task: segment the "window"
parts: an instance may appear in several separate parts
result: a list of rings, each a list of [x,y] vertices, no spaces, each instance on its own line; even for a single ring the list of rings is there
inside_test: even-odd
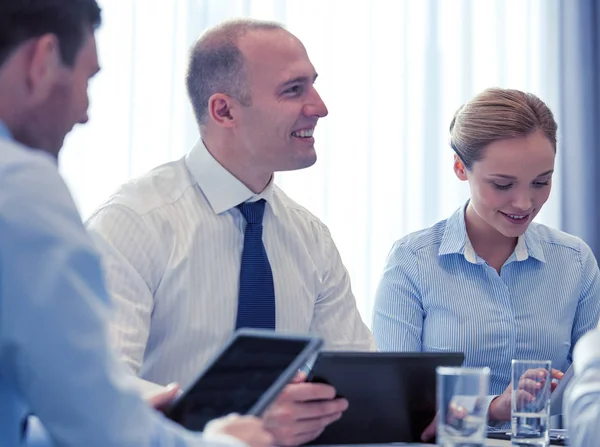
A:
[[[189,47],[204,30],[226,19],[244,15],[281,21],[303,41],[320,76],[316,86],[329,108],[329,116],[320,121],[315,134],[320,161],[308,170],[277,174],[276,181],[289,195],[321,218],[329,227],[349,271],[361,313],[370,325],[373,298],[387,253],[396,239],[448,216],[468,198],[468,189],[452,172],[452,152],[448,145],[448,127],[455,110],[473,95],[490,86],[512,87],[536,93],[558,114],[558,47],[557,28],[558,0],[244,0],[101,0],[105,21],[97,35],[102,72],[91,84],[90,124],[76,129],[68,138],[61,157],[61,168],[84,218],[100,205],[119,184],[160,164],[183,156],[199,137],[185,93],[184,77]],[[551,198],[537,220],[558,227],[559,184],[557,174]]]

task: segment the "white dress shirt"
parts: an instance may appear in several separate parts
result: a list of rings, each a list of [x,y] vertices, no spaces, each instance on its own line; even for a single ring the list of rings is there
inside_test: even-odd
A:
[[[328,350],[375,350],[372,335],[360,317],[350,285],[350,279],[326,226],[314,216],[289,198],[272,181],[262,193],[256,195],[217,162],[200,141],[189,154],[180,160],[163,165],[121,187],[87,222],[88,230],[96,237],[103,256],[109,290],[116,305],[112,326],[112,340],[133,372],[144,379],[163,384],[175,380],[184,388],[191,384],[208,360],[231,336],[234,331],[237,311],[241,257],[246,221],[236,206],[247,201],[266,199],[263,240],[273,272],[276,304],[276,327],[278,331],[317,334],[324,338]]]
[[[582,337],[575,347],[573,357],[574,375],[566,390],[563,400],[563,413],[569,438],[569,445],[575,447],[585,447],[598,445],[600,441],[600,330],[593,330]]]

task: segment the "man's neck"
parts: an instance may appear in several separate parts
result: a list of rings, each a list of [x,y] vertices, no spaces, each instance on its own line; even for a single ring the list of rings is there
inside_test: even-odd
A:
[[[242,151],[237,151],[234,146],[202,136],[202,140],[208,151],[215,160],[254,193],[259,194],[268,186],[273,176],[273,172],[265,172],[258,170],[254,164],[240,153]]]

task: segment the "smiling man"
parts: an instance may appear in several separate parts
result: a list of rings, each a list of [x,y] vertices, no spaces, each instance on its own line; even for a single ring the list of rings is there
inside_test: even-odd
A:
[[[185,158],[159,167],[124,186],[88,220],[88,228],[97,238],[104,255],[109,288],[117,307],[112,326],[113,341],[134,374],[162,385],[175,380],[185,388],[237,327],[253,327],[318,334],[325,339],[327,349],[374,350],[373,337],[358,313],[347,272],[326,226],[315,217],[289,198],[273,182],[274,172],[306,168],[316,162],[313,132],[320,118],[327,116],[328,110],[313,85],[317,74],[301,42],[278,24],[245,19],[225,23],[203,34],[191,52],[187,81],[188,91],[202,137]],[[325,384],[296,383],[288,386],[264,418],[278,445],[297,445],[315,438],[331,422],[338,419],[348,404],[344,399],[334,399],[335,389]]]

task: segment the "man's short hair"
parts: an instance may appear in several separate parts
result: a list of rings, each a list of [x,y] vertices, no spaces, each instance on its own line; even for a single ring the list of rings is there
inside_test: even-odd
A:
[[[285,29],[281,24],[274,22],[249,19],[238,19],[225,22],[207,31],[197,42],[193,47],[191,51],[186,80],[187,90],[197,121],[201,125],[206,123],[209,98],[216,93],[222,93],[230,96],[245,105],[251,105],[251,100],[246,73],[244,57],[238,46],[239,39],[246,33],[257,30],[281,30]]]
[[[47,34],[53,34],[57,36],[62,61],[65,65],[73,66],[77,55],[84,43],[86,30],[98,27],[101,21],[101,11],[96,0],[0,0],[0,66],[2,66],[17,47],[28,40]]]

